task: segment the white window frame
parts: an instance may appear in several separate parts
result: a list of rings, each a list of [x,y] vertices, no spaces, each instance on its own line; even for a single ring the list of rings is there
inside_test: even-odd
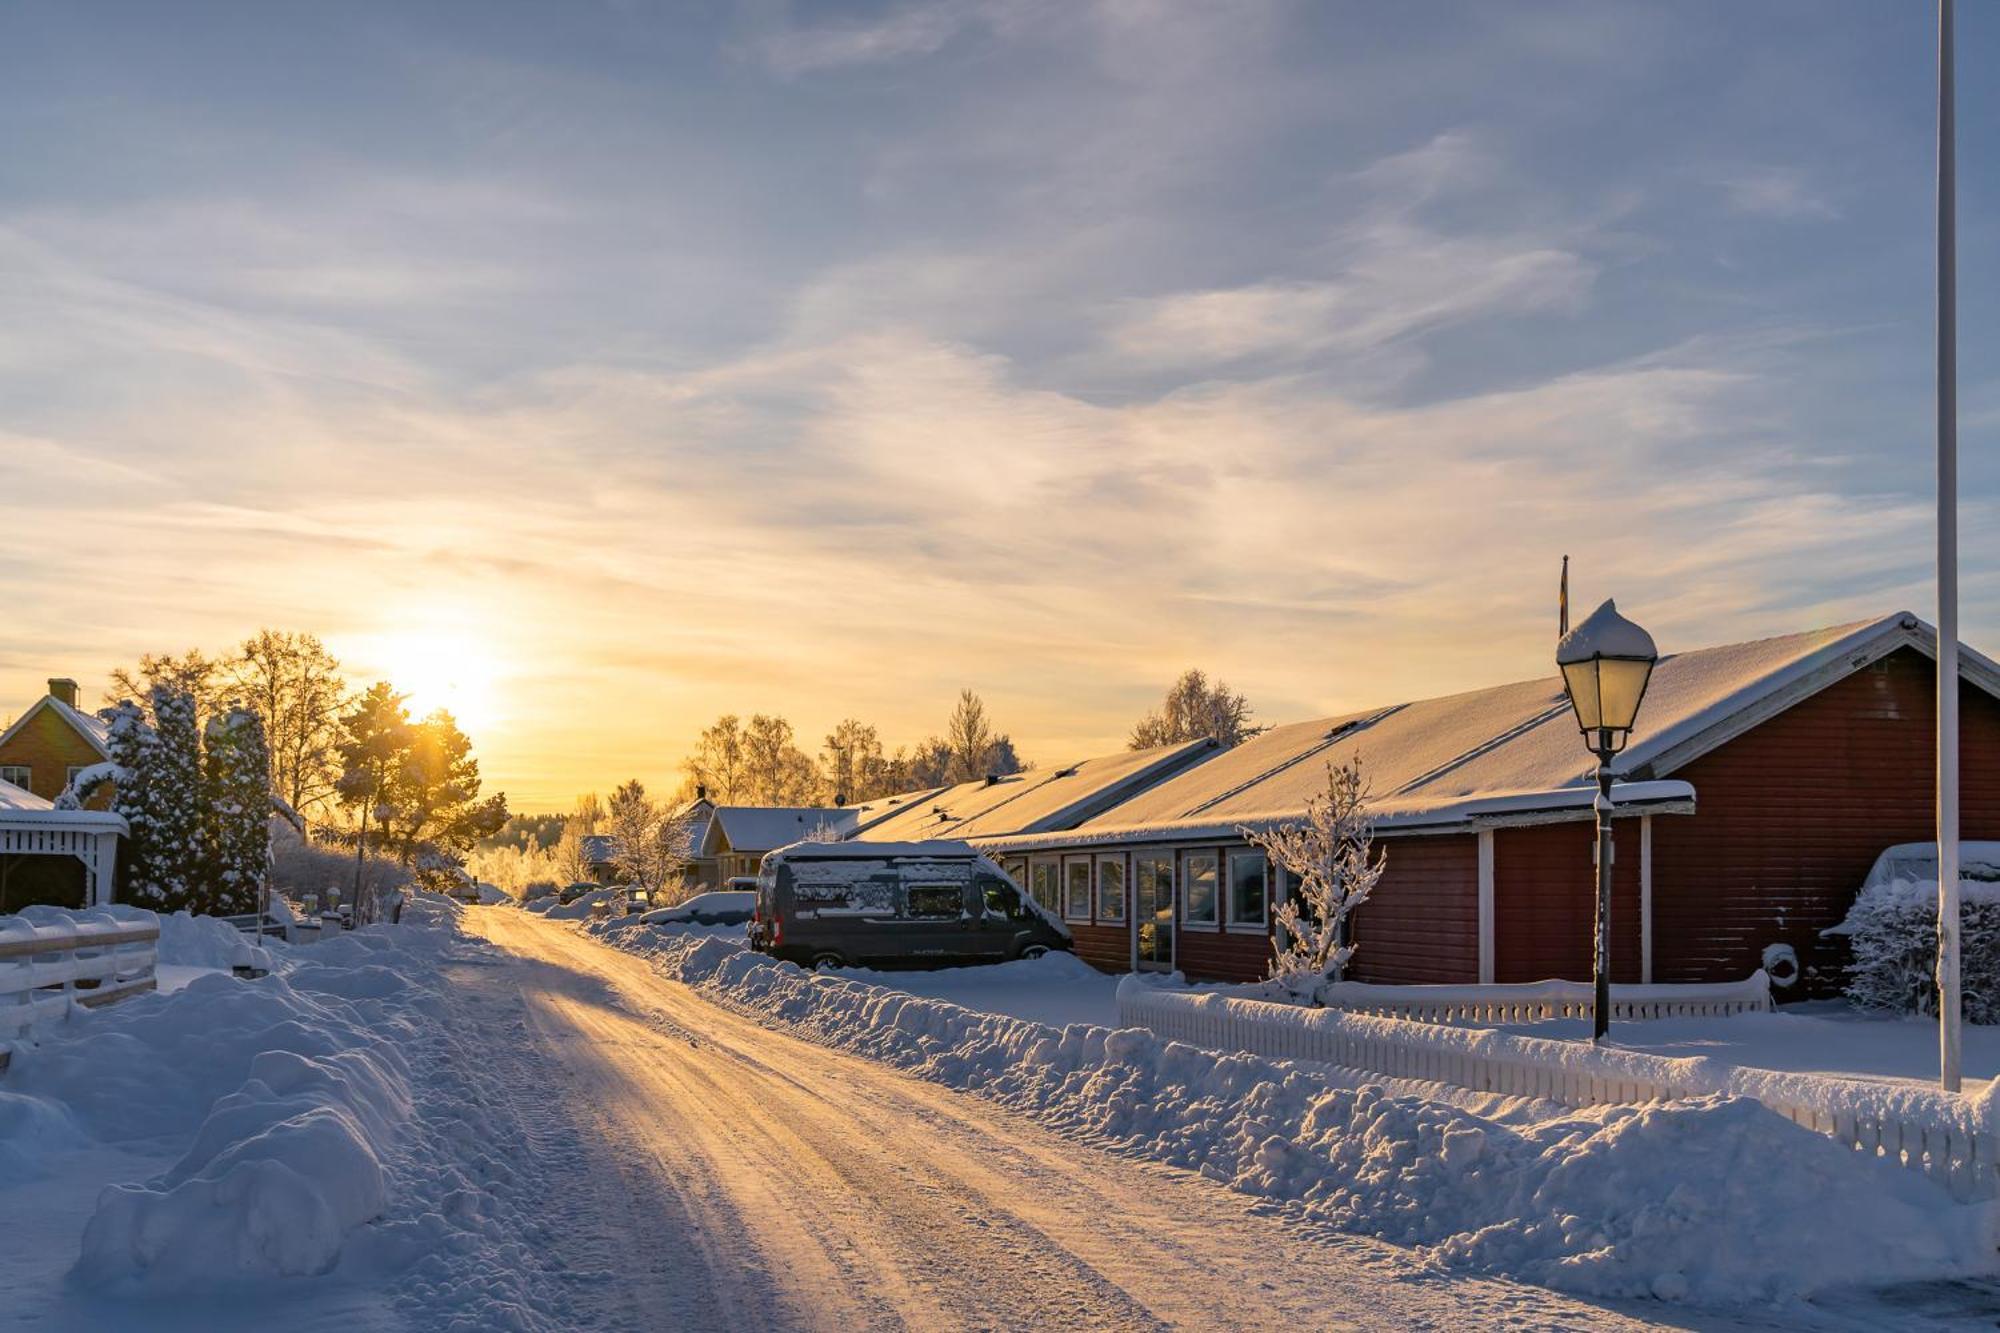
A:
[[[1227,929],[1241,933],[1264,933],[1268,931],[1271,915],[1272,878],[1270,861],[1267,854],[1252,848],[1239,848],[1224,853],[1223,902],[1222,907]],[[1234,864],[1237,860],[1255,858],[1262,864],[1263,891],[1260,898],[1262,910],[1254,920],[1240,920],[1236,917]]]
[[[1093,919],[1092,912],[1094,907],[1095,889],[1094,869],[1092,859],[1087,856],[1072,856],[1062,858],[1058,885],[1063,919],[1068,922],[1089,924]],[[1084,870],[1084,911],[1080,914],[1071,912],[1071,877],[1073,870],[1080,867]]]
[[[1028,897],[1046,910],[1059,913],[1062,902],[1061,858],[1052,856],[1030,857],[1028,864],[1028,881],[1023,887]],[[1054,901],[1045,903],[1034,891],[1037,868],[1050,867]]]
[[[1213,849],[1198,849],[1182,853],[1179,869],[1181,918],[1183,927],[1199,927],[1217,931],[1222,929],[1221,877],[1222,865],[1220,854]],[[1212,917],[1202,919],[1194,918],[1189,910],[1190,894],[1195,877],[1188,867],[1189,862],[1204,857],[1214,864],[1211,886],[1215,896],[1211,900]]]
[[[26,790],[31,790],[32,776],[32,765],[7,764],[0,766],[0,781],[4,781]]]
[[[1095,860],[1094,906],[1095,918],[1100,924],[1121,925],[1128,921],[1131,884],[1125,857],[1118,854],[1098,855]],[[1115,914],[1105,912],[1107,899],[1104,892],[1103,871],[1107,866],[1115,868],[1118,873],[1119,890],[1115,898],[1116,909]]]

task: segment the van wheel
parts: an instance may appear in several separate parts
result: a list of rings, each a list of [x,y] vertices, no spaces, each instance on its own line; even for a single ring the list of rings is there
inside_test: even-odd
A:
[[[1030,944],[1022,948],[1017,956],[1023,960],[1033,960],[1047,956],[1050,951],[1047,946],[1039,944]]]
[[[847,966],[846,961],[840,953],[833,951],[822,951],[812,955],[810,962],[811,970],[818,972]]]

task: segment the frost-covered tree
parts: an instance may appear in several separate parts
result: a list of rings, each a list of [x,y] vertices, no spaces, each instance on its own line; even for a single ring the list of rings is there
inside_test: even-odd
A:
[[[157,910],[172,911],[187,907],[198,898],[204,870],[201,755],[194,693],[164,680],[148,689],[147,710],[129,699],[111,710],[113,760],[124,774],[118,782],[113,807],[129,824],[127,895],[131,901]]]
[[[551,852],[552,871],[563,883],[573,883],[591,878],[592,859],[583,839],[597,834],[605,816],[602,804],[594,792],[579,799],[577,806],[564,821],[562,830]]]
[[[697,822],[687,807],[670,808],[654,801],[647,793],[641,781],[635,778],[617,787],[607,804],[604,830],[613,840],[615,864],[626,881],[653,894],[670,905],[686,895],[685,870],[688,864],[689,843]]]
[[[877,728],[853,718],[841,720],[825,739],[820,758],[821,785],[833,801],[856,804],[898,791],[894,763],[885,753]]]
[[[339,802],[355,814],[355,825],[350,834],[354,849],[353,903],[362,922],[379,919],[378,880],[368,873],[370,848],[382,842],[395,813],[397,787],[410,746],[412,725],[402,696],[386,681],[371,685],[342,719],[343,734],[339,749],[343,771],[336,785]]]
[[[1931,1016],[1937,1012],[1936,978],[1938,886],[1934,876],[1928,879],[1904,878],[1869,885],[1858,895],[1845,920],[1830,933],[1848,936],[1852,951],[1844,993],[1857,1008],[1890,1013]],[[2000,885],[1969,877],[1961,879],[1961,1007],[1964,1020],[1978,1024],[2000,1023]]]
[[[684,765],[687,775],[687,794],[692,795],[698,790],[717,803],[728,804],[747,799],[747,783],[743,728],[740,717],[727,713],[702,732]]]
[[[197,726],[223,702],[226,684],[223,661],[206,656],[200,649],[190,649],[181,655],[143,653],[136,668],[119,667],[111,673],[110,698],[114,701],[135,701],[150,722],[156,722],[152,709],[154,688],[164,686],[175,692],[188,694],[194,701]]]
[[[1296,996],[1311,996],[1324,981],[1339,981],[1356,948],[1349,939],[1348,920],[1372,893],[1386,866],[1386,855],[1373,850],[1373,826],[1359,757],[1342,764],[1327,763],[1327,790],[1308,799],[1303,823],[1284,823],[1268,829],[1241,827],[1240,832],[1294,879],[1298,896],[1279,905],[1274,918],[1279,929],[1269,976]]]
[[[747,721],[742,732],[745,797],[749,803],[776,806],[806,806],[820,803],[821,797],[819,777],[811,758],[796,744],[792,724],[781,716],[756,714]]]
[[[1134,729],[1128,747],[1137,750],[1201,739],[1214,739],[1225,748],[1232,747],[1259,730],[1250,724],[1251,710],[1246,698],[1219,680],[1211,683],[1200,669],[1189,669],[1170,687],[1159,711],[1147,715]]]
[[[270,761],[260,716],[248,708],[234,707],[212,715],[204,731],[202,807],[206,870],[192,904],[195,911],[216,914],[260,912],[263,893],[271,868],[270,816],[271,812]]]

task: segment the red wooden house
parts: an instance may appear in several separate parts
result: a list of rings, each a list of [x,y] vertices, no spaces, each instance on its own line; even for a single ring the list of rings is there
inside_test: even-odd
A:
[[[967,838],[1003,859],[1042,901],[1069,920],[1081,956],[1109,970],[1178,968],[1194,978],[1249,979],[1262,975],[1271,952],[1271,904],[1285,890],[1239,829],[1300,818],[1307,796],[1324,787],[1326,762],[1361,757],[1389,870],[1354,924],[1356,980],[1472,984],[1590,976],[1593,761],[1577,733],[1559,677],[1553,677],[1274,728],[1225,753],[1204,753],[1120,787],[1113,802],[1079,802],[1080,816],[1008,826],[999,812],[934,835]],[[1932,837],[1934,632],[1913,615],[1900,613],[1869,622],[1671,655],[1659,662],[1629,748],[1618,759],[1614,979],[1695,982],[1739,979],[1759,967],[1770,945],[1791,945],[1812,991],[1837,982],[1842,948],[1819,933],[1840,920],[1876,855],[1889,845]],[[2000,840],[2000,667],[1969,649],[1962,655],[1964,838]]]

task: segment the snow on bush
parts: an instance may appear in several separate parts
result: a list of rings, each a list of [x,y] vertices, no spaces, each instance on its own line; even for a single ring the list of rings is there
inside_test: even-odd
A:
[[[670,973],[732,1007],[777,1021],[817,1041],[881,1059],[948,1085],[972,1090],[1123,1152],[1197,1171],[1247,1194],[1288,1203],[1309,1218],[1425,1249],[1439,1262],[1599,1296],[1686,1299],[1714,1303],[1792,1299],[1824,1286],[1993,1271],[1993,1208],[1958,1204],[1921,1174],[1861,1156],[1744,1098],[1720,1097],[1564,1112],[1524,1123],[1385,1088],[1385,1082],[1291,1062],[1197,1049],[1139,1030],[1073,1025],[1056,1029],[797,969],[721,940],[624,935]]]
[[[1844,994],[1859,1008],[1903,1014],[1935,1015],[1937,998],[1935,976],[1938,886],[1936,880],[1900,878],[1870,884],[1861,891],[1842,923],[1826,933],[1848,936],[1853,951]],[[1961,1008],[1966,1022],[1985,1024],[2000,1023],[2000,884],[1969,878],[1961,880]]]
[[[184,910],[170,914],[162,913],[157,916],[160,932],[156,961],[163,965],[229,970],[236,964],[250,938],[226,920],[210,916],[195,916]]]

